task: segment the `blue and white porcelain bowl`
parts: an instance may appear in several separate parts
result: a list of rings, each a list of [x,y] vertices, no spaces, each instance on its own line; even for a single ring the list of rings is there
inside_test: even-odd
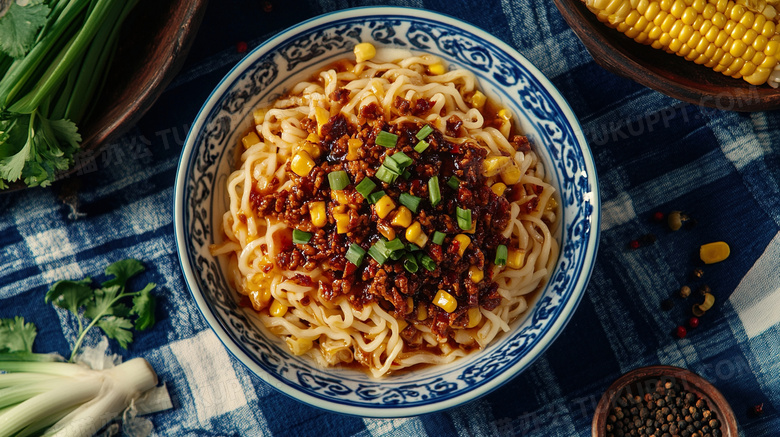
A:
[[[476,27],[443,15],[419,9],[381,7],[350,9],[314,18],[288,29],[256,48],[228,73],[203,105],[186,139],[179,165],[175,190],[175,236],[183,274],[199,309],[228,350],[255,374],[279,390],[307,404],[337,412],[370,417],[404,417],[446,409],[483,396],[523,371],[545,351],[571,318],[585,290],[596,255],[600,218],[600,200],[593,158],[574,113],[551,83],[529,62],[508,45]],[[244,130],[250,126],[250,113],[256,107],[269,104],[293,85],[338,58],[350,57],[355,44],[368,41],[383,47],[392,47],[439,56],[451,66],[463,67],[475,73],[485,94],[511,110],[547,167],[562,200],[561,253],[547,285],[525,316],[511,324],[513,329],[482,350],[447,365],[432,366],[377,380],[357,370],[346,368],[320,368],[310,359],[291,355],[283,343],[263,327],[251,310],[241,307],[236,293],[227,284],[225,262],[210,255],[209,245],[220,239],[222,213],[227,209],[226,180],[234,165],[234,148]]]

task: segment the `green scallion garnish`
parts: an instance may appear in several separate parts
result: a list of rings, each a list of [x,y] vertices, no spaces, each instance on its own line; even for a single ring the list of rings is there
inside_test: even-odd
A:
[[[384,165],[380,166],[375,175],[381,181],[389,184],[393,182],[398,178],[398,174],[394,172]]]
[[[442,245],[446,236],[446,234],[442,232],[436,231],[435,231],[432,237],[432,242],[439,245]]]
[[[381,265],[383,265],[387,260],[389,253],[386,254],[384,248],[383,240],[380,240],[369,248],[367,252],[369,256],[371,256],[375,261]]]
[[[421,200],[421,198],[407,193],[401,193],[399,197],[399,202],[410,210],[414,213],[417,213],[419,211]]]
[[[454,190],[458,190],[460,181],[456,176],[451,176],[447,182],[447,185]]]
[[[347,253],[346,253],[345,257],[348,261],[357,266],[360,266],[366,254],[366,251],[356,243],[352,243],[348,249]]]
[[[422,140],[424,139],[434,131],[434,129],[429,125],[424,125],[420,130],[416,135],[415,135],[418,140]]]
[[[385,160],[390,159],[396,163],[400,169],[405,169],[414,162],[409,156],[402,152],[397,152],[392,155],[388,156]]]
[[[430,145],[431,144],[423,140],[420,140],[414,148],[415,151],[419,153],[423,153]]]
[[[508,252],[506,246],[502,244],[496,248],[496,256],[495,254],[494,264],[498,266],[502,266],[506,264]]]
[[[422,255],[419,260],[420,264],[427,270],[430,271],[434,271],[436,268],[436,264],[435,262],[430,256],[426,255]]]
[[[355,189],[366,199],[368,199],[371,192],[375,189],[377,185],[368,177],[364,177],[361,182],[356,185]]]
[[[302,231],[298,229],[294,229],[292,233],[292,239],[294,244],[306,244],[311,240],[312,234],[308,232]]]
[[[344,170],[340,171],[333,171],[328,174],[328,179],[331,190],[342,190],[348,186],[350,182],[348,174]]]
[[[406,250],[409,252],[413,252],[420,251],[421,249],[420,247],[413,243],[408,243],[406,246]]]
[[[399,251],[405,249],[405,244],[398,238],[394,238],[396,239],[391,240],[384,244],[384,245],[388,250],[392,252],[395,251]]]
[[[412,273],[416,273],[419,269],[416,257],[410,254],[406,254],[404,257],[403,263],[404,267],[408,272]]]
[[[434,176],[429,179],[428,184],[429,194],[432,207],[439,204],[441,200],[441,195],[438,178],[437,176]]]
[[[404,170],[403,174],[401,175],[405,180],[409,180],[410,179],[412,175],[411,174],[408,170]]]
[[[374,204],[386,194],[383,190],[382,190],[369,194],[368,199],[369,203]]]
[[[380,131],[375,140],[375,144],[389,148],[395,147],[397,142],[398,136],[394,134],[384,131]]]
[[[462,230],[470,230],[472,226],[472,217],[470,209],[463,209],[459,207],[456,207],[456,217],[458,225]]]

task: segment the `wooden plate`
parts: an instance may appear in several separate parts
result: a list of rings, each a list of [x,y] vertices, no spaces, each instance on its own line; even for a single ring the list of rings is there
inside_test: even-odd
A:
[[[722,437],[738,437],[738,429],[736,419],[732,409],[722,394],[708,381],[696,374],[686,369],[672,366],[656,365],[633,370],[620,377],[607,389],[597,406],[592,423],[592,437],[605,437],[607,420],[609,414],[619,397],[629,389],[632,394],[642,396],[646,390],[651,392],[657,383],[674,382],[685,390],[705,400],[709,408],[721,423]]]
[[[563,17],[597,63],[609,71],[629,79],[674,98],[697,105],[723,110],[746,111],[759,111],[780,108],[780,89],[775,89],[767,85],[753,86],[741,79],[735,79],[661,50],[640,44],[600,22],[592,12],[587,9],[582,0],[553,0]]]
[[[79,125],[82,140],[80,153],[97,157],[105,146],[122,135],[138,121],[150,108],[181,68],[202,20],[208,0],[152,0],[139,2],[124,23],[119,45],[112,64],[109,70],[105,88],[91,115]],[[71,169],[56,176],[58,180],[78,172],[79,165],[74,165]],[[27,188],[21,181],[11,184],[9,189],[0,192],[7,192]],[[89,160],[75,160],[82,165],[89,164]]]

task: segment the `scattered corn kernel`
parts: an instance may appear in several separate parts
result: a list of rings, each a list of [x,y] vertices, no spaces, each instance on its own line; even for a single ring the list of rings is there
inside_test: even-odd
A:
[[[511,120],[512,118],[512,114],[506,109],[502,109],[498,111],[497,116],[507,121]]]
[[[307,152],[313,158],[318,158],[321,156],[322,152],[321,148],[316,143],[312,143],[307,141],[306,140],[301,147],[301,149]]]
[[[434,75],[441,75],[445,73],[446,72],[446,68],[443,63],[438,62],[433,64],[428,67],[430,73]]]
[[[356,58],[356,62],[362,62],[367,61],[373,58],[376,54],[376,49],[373,44],[366,42],[355,45],[354,50],[353,50]]]
[[[482,92],[478,91],[477,91],[472,95],[471,100],[472,107],[479,109],[481,109],[485,104],[487,100],[487,98]]]
[[[407,297],[406,305],[407,304],[406,314],[410,314],[414,309],[414,299],[411,297]]]
[[[318,202],[313,202],[309,205],[309,209],[312,225],[316,227],[324,227],[327,222],[327,218],[325,202],[321,201],[316,201]]]
[[[349,199],[347,195],[344,191],[345,190],[333,190],[332,188],[331,193],[331,198],[337,202],[342,205],[346,205],[349,204]]]
[[[395,204],[392,199],[387,195],[385,195],[376,202],[375,207],[377,214],[380,218],[384,218],[395,208]]]
[[[316,133],[311,133],[307,136],[306,141],[317,144],[320,142],[320,136]]]
[[[491,177],[499,174],[506,167],[511,163],[511,158],[504,156],[492,156],[485,159],[483,163],[482,175],[486,177]]]
[[[408,241],[422,248],[427,243],[428,237],[422,231],[421,224],[416,221],[408,227],[405,233],[405,236]]]
[[[457,300],[449,293],[443,290],[438,290],[438,291],[433,300],[433,304],[443,309],[448,313],[452,313],[457,307]]]
[[[498,196],[502,196],[504,193],[507,187],[507,185],[501,182],[497,182],[499,183],[496,183],[491,186],[491,190]]]
[[[399,332],[404,330],[408,325],[408,324],[409,323],[402,319],[400,319],[398,320]]]
[[[245,149],[247,149],[251,147],[260,142],[260,139],[258,135],[254,132],[249,132],[247,135],[242,138],[242,143]]]
[[[313,346],[313,341],[310,339],[302,338],[294,339],[289,337],[285,340],[291,352],[295,355],[299,356],[304,354],[310,350]]]
[[[417,308],[417,321],[421,321],[425,320],[428,316],[427,309],[426,305],[425,305],[421,303]]]
[[[555,210],[558,206],[557,200],[553,197],[551,196],[548,201],[545,207],[545,211],[551,211]]]
[[[278,300],[274,300],[269,309],[270,315],[276,317],[282,317],[287,313],[288,307],[284,304]]]
[[[304,151],[300,151],[294,155],[291,161],[291,170],[296,174],[300,176],[307,176],[312,169],[316,165],[308,152]]]
[[[484,271],[475,266],[471,266],[469,269],[469,276],[471,280],[475,283],[477,283],[481,282],[484,277]]]
[[[482,315],[479,307],[470,307],[467,313],[468,317],[468,321],[467,328],[473,328],[477,326],[482,319]]]
[[[728,244],[722,241],[710,243],[700,246],[700,259],[706,264],[713,264],[727,259],[730,254],[730,248]]]
[[[412,217],[411,212],[406,206],[400,206],[396,212],[391,222],[392,226],[397,226],[407,228],[411,225],[411,221]]]
[[[514,269],[519,269],[523,266],[525,259],[525,252],[521,250],[517,249],[509,249],[507,256],[507,266]]]
[[[266,110],[264,109],[258,108],[253,110],[253,114],[254,124],[257,125],[261,125],[264,123],[264,119],[266,114]]]
[[[349,226],[349,215],[346,213],[341,213],[337,214],[334,214],[334,219],[336,220],[337,228],[337,234],[344,234],[348,232]]]
[[[348,152],[346,158],[349,161],[353,161],[358,159],[358,151],[363,144],[362,140],[354,138],[348,139]]]
[[[457,249],[459,256],[463,256],[465,251],[471,243],[471,239],[467,235],[463,234],[458,234],[454,237],[453,241],[458,243]]]
[[[520,169],[517,165],[514,160],[510,160],[510,162],[501,172],[501,178],[504,183],[508,185],[513,185],[519,182],[522,176],[522,173]]]
[[[315,118],[317,122],[318,126],[317,134],[321,136],[321,129],[323,125],[327,123],[330,117],[330,113],[327,109],[320,107],[315,107]]]
[[[396,233],[394,229],[390,226],[384,223],[385,222],[380,222],[377,224],[377,228],[381,235],[383,235],[387,240],[391,241],[395,239],[396,237]]]

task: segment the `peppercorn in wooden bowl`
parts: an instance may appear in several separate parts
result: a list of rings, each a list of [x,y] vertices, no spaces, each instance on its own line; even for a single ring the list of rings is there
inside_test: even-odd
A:
[[[698,105],[723,110],[746,111],[757,111],[773,109],[780,107],[780,91],[766,84],[758,86],[752,85],[744,80],[730,77],[704,66],[647,45],[640,44],[617,30],[611,28],[599,21],[596,15],[587,8],[583,0],[553,0],[563,17],[597,63],[607,70],[679,100]]]
[[[633,370],[620,377],[608,388],[598,404],[592,423],[592,436],[599,437],[630,435],[631,430],[636,430],[642,435],[706,435],[726,437],[734,437],[739,434],[735,416],[729,404],[717,388],[700,376],[688,370],[674,366],[656,365]]]

